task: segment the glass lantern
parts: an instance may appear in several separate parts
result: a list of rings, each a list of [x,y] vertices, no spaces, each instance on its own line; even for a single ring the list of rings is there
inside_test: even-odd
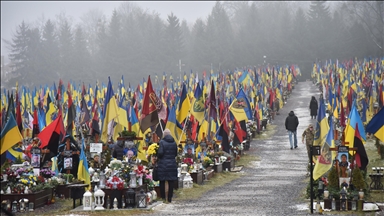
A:
[[[17,201],[16,200],[12,202],[12,212],[15,213],[18,211],[17,206]]]
[[[83,210],[92,210],[92,194],[88,189],[83,195]]]
[[[347,205],[346,201],[347,197],[347,193],[345,189],[345,188],[344,186],[340,193],[340,210],[341,210],[345,211],[346,209],[346,205]]]
[[[99,188],[104,189],[105,187],[106,177],[103,171],[101,171],[99,177]]]
[[[136,195],[137,204],[137,208],[145,208],[147,207],[146,198],[146,194],[145,194],[143,189],[141,189],[139,194]]]
[[[130,174],[130,183],[129,187],[132,188],[136,188],[137,187],[136,180],[137,182],[136,177],[136,173],[132,171]]]
[[[136,195],[135,191],[131,188],[129,188],[126,193],[125,195],[126,201],[125,199],[126,204],[126,207],[129,208],[134,208],[136,206],[135,199]]]
[[[103,208],[104,202],[105,194],[102,190],[98,189],[97,189],[94,194],[95,200],[95,204],[96,206],[95,210],[104,210],[104,206]]]
[[[362,200],[364,199],[364,191],[361,189],[360,188],[359,195],[359,199]]]
[[[329,190],[328,192],[327,188],[325,188],[323,194],[324,198],[323,196],[324,200],[325,200],[329,198]]]
[[[24,199],[21,199],[19,202],[20,209],[19,210],[20,212],[24,212],[25,210],[25,203]]]
[[[118,201],[116,197],[115,196],[113,203],[113,209],[116,210],[118,209]]]

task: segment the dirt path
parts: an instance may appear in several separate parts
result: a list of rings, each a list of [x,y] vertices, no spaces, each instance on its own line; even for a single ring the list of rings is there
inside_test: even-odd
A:
[[[275,134],[270,138],[263,140],[254,140],[251,144],[251,149],[246,153],[256,155],[262,160],[255,162],[253,167],[246,167],[243,169],[246,175],[222,187],[220,187],[208,192],[198,200],[184,201],[179,201],[169,204],[162,204],[156,207],[151,215],[305,215],[309,213],[307,209],[308,203],[300,199],[300,195],[305,189],[307,185],[305,181],[307,158],[305,145],[301,143],[301,135],[304,129],[311,123],[315,123],[315,120],[311,120],[308,107],[311,96],[315,95],[317,99],[319,95],[315,85],[310,82],[302,82],[297,85],[287,103],[280,111],[280,115],[276,116],[272,124],[277,125]],[[298,137],[298,148],[291,150],[284,124],[286,116],[292,109],[299,118]]]

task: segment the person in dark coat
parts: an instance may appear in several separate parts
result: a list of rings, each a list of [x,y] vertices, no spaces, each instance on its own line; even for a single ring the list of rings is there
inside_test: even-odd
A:
[[[310,111],[311,119],[316,119],[318,108],[318,103],[315,97],[313,96],[312,95],[312,99],[311,99],[309,107]]]
[[[161,198],[165,201],[171,202],[173,194],[173,188],[178,175],[176,159],[177,153],[177,146],[175,141],[171,134],[169,129],[165,129],[163,132],[163,139],[158,143],[160,144],[157,155],[158,157],[158,176],[160,183],[160,192]],[[165,184],[166,180],[168,183],[168,195],[166,200]]]
[[[297,140],[297,128],[299,124],[299,122],[297,116],[293,113],[295,112],[291,111],[290,112],[287,118],[286,117],[285,126],[287,131],[289,135],[289,138],[291,150],[298,147]],[[294,139],[292,142],[292,134]]]
[[[114,146],[113,154],[112,157],[116,158],[118,160],[123,160],[124,150],[124,142],[121,140],[119,140]]]

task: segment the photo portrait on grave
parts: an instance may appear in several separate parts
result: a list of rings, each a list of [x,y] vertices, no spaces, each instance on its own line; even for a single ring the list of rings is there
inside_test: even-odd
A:
[[[32,157],[31,163],[32,167],[40,167],[40,154],[33,154]]]
[[[64,169],[72,169],[72,158],[64,158]]]

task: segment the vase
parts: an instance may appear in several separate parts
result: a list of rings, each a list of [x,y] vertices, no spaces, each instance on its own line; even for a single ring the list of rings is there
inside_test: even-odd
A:
[[[143,181],[142,176],[139,176],[138,180],[138,184],[139,186],[143,185]]]

